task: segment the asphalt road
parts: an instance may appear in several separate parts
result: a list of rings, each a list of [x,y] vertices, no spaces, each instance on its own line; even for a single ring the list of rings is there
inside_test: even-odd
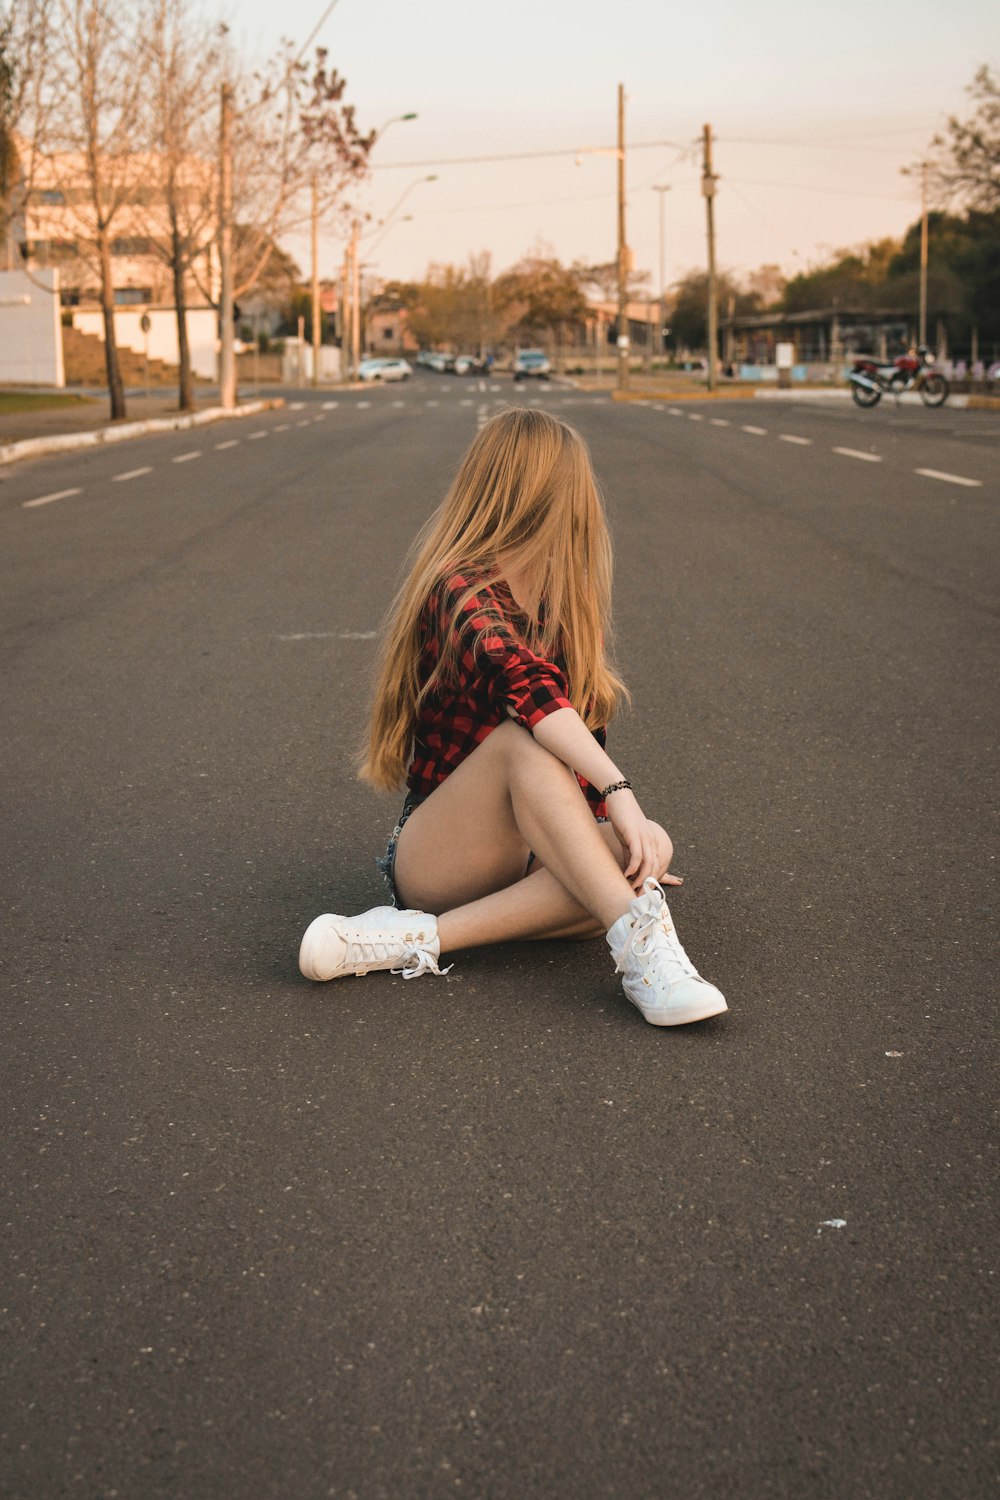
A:
[[[648,810],[671,830],[686,886],[670,903],[687,948],[731,1001],[728,1019],[674,1032],[651,1029],[624,1000],[602,944],[512,947],[459,955],[447,980],[372,977],[317,988],[297,976],[297,938],[317,911],[362,909],[382,899],[373,863],[397,810],[353,779],[376,629],[406,548],[483,417],[513,397],[510,384],[418,377],[406,387],[295,400],[283,413],[0,470],[5,915],[3,1436],[0,1488],[5,1499],[352,1500],[733,1497],[737,1500],[974,1500],[996,1494],[994,1305],[995,768],[1000,424],[992,414],[751,402],[624,405],[562,389],[521,391],[575,422],[589,440],[614,520],[618,653],[636,700],[610,741]]]

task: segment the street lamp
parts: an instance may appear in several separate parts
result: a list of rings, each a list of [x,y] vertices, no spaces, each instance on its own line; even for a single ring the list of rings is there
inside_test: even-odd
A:
[[[665,214],[664,195],[671,190],[671,185],[654,185],[653,189],[659,196],[659,335],[658,339],[659,353],[663,353],[663,332],[665,320]]]

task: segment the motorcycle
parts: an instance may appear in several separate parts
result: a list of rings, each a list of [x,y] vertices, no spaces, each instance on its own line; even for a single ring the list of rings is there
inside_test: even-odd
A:
[[[949,385],[944,376],[934,368],[934,356],[925,344],[911,351],[890,363],[882,364],[868,358],[857,358],[848,378],[853,399],[860,408],[869,409],[877,405],[884,393],[898,398],[910,390],[918,390],[924,404],[929,407],[941,407],[949,395]]]

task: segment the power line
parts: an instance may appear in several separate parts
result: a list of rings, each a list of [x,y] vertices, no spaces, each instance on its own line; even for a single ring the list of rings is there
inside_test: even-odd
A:
[[[584,148],[574,148],[442,158],[413,161],[382,163],[372,166],[371,171],[403,169],[417,169],[425,167],[489,163],[578,156]],[[681,152],[686,152],[690,145],[671,141],[629,142],[628,151],[669,148]],[[616,154],[617,147],[603,147],[597,149]],[[596,148],[585,148],[589,152]]]

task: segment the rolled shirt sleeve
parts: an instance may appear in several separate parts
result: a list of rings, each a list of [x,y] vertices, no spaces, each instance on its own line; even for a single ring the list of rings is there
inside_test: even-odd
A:
[[[491,700],[530,732],[549,713],[572,707],[567,679],[562,667],[539,656],[519,639],[507,621],[502,605],[489,585],[484,583],[465,603],[455,627],[458,633],[457,654],[461,687],[466,688],[476,681],[486,681]],[[444,592],[444,606],[450,617],[461,596],[468,590],[468,581],[456,575],[448,580]]]

